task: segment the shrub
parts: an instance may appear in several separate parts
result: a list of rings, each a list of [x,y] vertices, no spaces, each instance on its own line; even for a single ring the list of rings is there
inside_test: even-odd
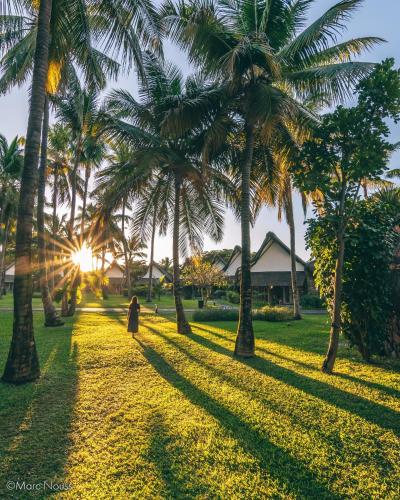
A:
[[[233,304],[239,304],[240,300],[240,294],[234,291],[228,291],[226,294],[226,296],[229,302]]]
[[[314,294],[305,294],[301,296],[300,300],[300,304],[302,308],[307,309],[322,309],[326,307],[326,305],[325,300],[319,297],[318,295]]]
[[[41,292],[33,292],[33,298],[41,298]]]
[[[267,305],[255,311],[254,310],[253,319],[258,320],[270,321],[271,322],[288,321],[293,320],[293,314],[291,310],[287,307],[275,306],[271,306]]]
[[[212,295],[212,298],[217,299],[219,299],[226,298],[226,294],[227,294],[226,290],[217,289],[219,290],[215,290]]]
[[[236,309],[231,309],[216,308],[212,309],[207,309],[195,311],[193,314],[193,321],[202,322],[227,321],[238,321],[239,315],[239,311]],[[291,310],[285,307],[278,307],[266,306],[253,312],[253,319],[258,320],[274,322],[283,321],[288,321],[293,320],[293,315]]]
[[[139,286],[132,287],[130,291],[130,297],[135,296],[135,295],[139,297],[146,297],[148,292],[148,288],[147,285],[137,285]]]
[[[215,308],[213,309],[208,309],[198,310],[193,313],[193,321],[202,322],[225,321],[238,321],[239,313],[237,309],[224,309],[220,308],[220,309]]]

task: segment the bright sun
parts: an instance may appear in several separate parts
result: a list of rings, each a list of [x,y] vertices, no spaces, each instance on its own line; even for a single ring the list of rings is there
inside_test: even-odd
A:
[[[84,242],[80,249],[72,253],[72,260],[75,265],[79,265],[81,271],[86,272],[93,271],[94,267],[93,262],[93,256],[92,249]]]

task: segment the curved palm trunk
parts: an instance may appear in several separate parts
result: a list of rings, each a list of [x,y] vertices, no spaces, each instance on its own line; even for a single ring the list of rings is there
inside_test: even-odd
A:
[[[71,207],[69,224],[68,231],[71,242],[76,241],[76,239],[73,233],[74,229],[75,215],[76,210],[77,188],[77,174],[80,162],[81,156],[82,137],[83,136],[79,135],[77,142],[74,165],[72,173],[71,194]],[[73,279],[70,286],[70,301],[67,315],[72,316],[75,314],[77,301],[77,288],[79,285],[80,277],[78,272]]]
[[[85,171],[85,181],[84,186],[83,201],[82,208],[81,229],[81,238],[83,237],[86,215],[87,200],[88,190],[88,186],[90,175],[90,167],[86,166]]]
[[[241,185],[242,189],[241,198],[241,222],[242,244],[241,274],[240,289],[240,304],[239,321],[235,346],[234,354],[243,357],[250,357],[254,356],[254,349],[255,345],[252,318],[252,300],[251,277],[250,264],[251,266],[250,235],[250,178],[254,146],[254,129],[252,125],[246,124],[246,143],[243,160],[242,169],[242,181]]]
[[[45,101],[42,131],[41,153],[40,158],[38,188],[37,216],[38,238],[38,250],[39,272],[39,280],[45,319],[45,326],[59,326],[64,324],[59,318],[52,300],[49,289],[47,277],[46,246],[44,235],[45,234],[44,215],[46,177],[47,157],[47,149],[49,118],[49,103],[47,95]]]
[[[153,279],[153,272],[154,250],[154,246],[156,227],[156,209],[154,209],[154,211],[152,223],[151,246],[150,251],[150,256],[149,277],[149,282],[148,289],[147,302],[151,302],[152,301]]]
[[[128,296],[130,295],[131,287],[131,279],[129,265],[128,253],[126,237],[125,236],[125,222],[126,202],[126,198],[125,196],[123,200],[122,211],[122,227],[121,227],[123,242],[124,257],[126,278],[127,282]]]
[[[18,384],[29,382],[37,379],[40,375],[39,361],[34,337],[32,307],[32,297],[33,291],[31,257],[32,243],[33,212],[37,186],[37,174],[41,136],[41,131],[44,108],[48,68],[51,8],[52,4],[51,0],[41,0],[39,9],[36,42],[33,71],[30,107],[25,148],[24,165],[21,180],[21,185],[17,223],[16,246],[16,262],[14,292],[14,317],[13,332],[9,354],[2,379],[6,382]]]
[[[289,183],[288,191],[287,196],[287,204],[286,209],[287,221],[289,226],[290,236],[290,248],[291,270],[291,280],[293,300],[293,311],[294,319],[298,320],[301,319],[300,306],[299,293],[297,280],[296,261],[295,234],[295,225],[294,220],[293,207],[292,190],[291,183]]]
[[[51,272],[52,280],[52,291],[54,294],[55,286],[55,280],[56,260],[55,262],[56,256],[56,248],[57,224],[57,210],[58,188],[58,175],[57,168],[55,168],[54,173],[54,184],[52,202],[53,206],[52,219],[52,260]]]
[[[181,184],[181,180],[176,173],[175,178],[175,191],[174,210],[173,233],[173,288],[177,321],[177,332],[183,334],[191,334],[191,328],[186,318],[183,306],[181,295],[180,264],[179,266],[179,234],[180,230],[179,226],[180,220],[180,204]]]
[[[10,217],[8,217],[5,225],[5,229],[4,236],[2,244],[2,249],[0,261],[0,299],[2,298],[4,293],[5,293],[5,258],[8,241],[8,239],[10,228]]]

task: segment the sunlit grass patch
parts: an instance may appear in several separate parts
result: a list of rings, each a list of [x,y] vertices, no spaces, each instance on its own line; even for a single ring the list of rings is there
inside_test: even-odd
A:
[[[49,474],[71,484],[74,498],[396,498],[399,485],[399,380],[396,362],[372,366],[363,364],[355,353],[342,345],[337,367],[338,375],[330,377],[321,373],[319,367],[327,339],[327,321],[325,316],[309,317],[302,321],[278,324],[256,322],[257,358],[244,362],[232,357],[235,323],[194,324],[193,336],[176,335],[174,322],[160,316],[143,315],[140,332],[134,340],[127,332],[124,315],[91,313],[78,315],[73,330],[38,329],[37,338],[43,367],[47,370],[39,384],[18,388],[0,385],[1,428],[7,431],[1,434],[0,488],[13,467],[21,476],[38,477]],[[2,332],[2,360],[7,343]],[[41,440],[47,443],[42,454]],[[50,444],[55,438],[55,448],[50,450]],[[35,453],[41,457],[34,462]]]

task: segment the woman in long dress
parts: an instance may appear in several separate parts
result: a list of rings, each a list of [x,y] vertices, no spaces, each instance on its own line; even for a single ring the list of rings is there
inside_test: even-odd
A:
[[[138,332],[139,320],[140,304],[138,302],[137,296],[133,296],[131,302],[129,306],[128,319],[128,329],[127,331],[131,333],[136,333]]]

